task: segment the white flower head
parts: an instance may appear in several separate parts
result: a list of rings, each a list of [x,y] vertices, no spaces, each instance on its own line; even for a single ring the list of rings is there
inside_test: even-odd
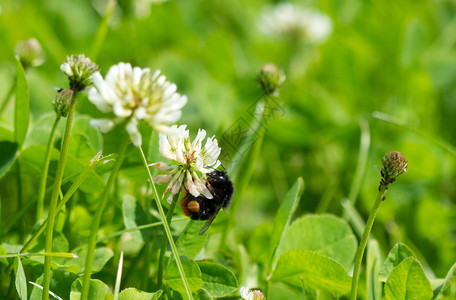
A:
[[[20,41],[16,44],[15,51],[16,54],[19,58],[25,69],[26,68],[31,66],[34,67],[41,65],[45,62],[45,55],[41,46],[37,39],[31,38],[25,41]]]
[[[165,134],[159,134],[159,150],[162,156],[172,161],[171,165],[162,162],[158,162],[151,165],[156,167],[160,172],[164,172],[165,174],[155,176],[154,181],[159,184],[164,183],[169,183],[163,195],[171,193],[167,200],[169,203],[175,194],[179,193],[183,187],[189,193],[198,198],[200,194],[209,199],[213,199],[213,196],[206,186],[205,178],[207,173],[211,172],[220,165],[219,157],[221,150],[215,137],[207,138],[203,148],[202,142],[206,135],[206,131],[202,129],[199,130],[197,135],[192,143],[189,136],[189,130],[186,129],[186,125],[182,125],[178,127],[174,125],[166,136]]]
[[[319,44],[327,40],[332,31],[332,23],[330,18],[326,15],[314,10],[301,8],[286,2],[282,2],[272,9],[265,10],[261,17],[259,24],[260,30],[267,34],[279,36],[284,36],[298,37],[303,39],[310,43]]]
[[[251,290],[247,287],[241,287],[239,291],[240,293],[241,298],[247,300],[265,300],[265,298],[261,291],[259,290]]]
[[[140,120],[144,121],[156,130],[160,132],[165,132],[169,131],[169,125],[174,123],[181,117],[181,109],[187,102],[187,96],[176,93],[177,88],[176,85],[167,81],[165,76],[161,75],[159,70],[152,74],[149,68],[142,69],[138,67],[133,68],[130,64],[122,62],[111,67],[104,79],[98,71],[93,76],[93,82],[94,86],[89,91],[89,100],[101,111],[107,113],[111,112],[115,115],[115,119],[108,119],[92,120],[91,124],[99,128],[105,132],[110,130],[117,123],[127,120],[126,129],[134,145],[138,147],[142,145],[142,138],[137,126]]]
[[[68,56],[66,61],[60,66],[61,71],[69,78],[70,84],[70,88],[75,91],[81,91],[92,84],[92,75],[98,70],[98,66],[89,59],[89,58],[82,54],[78,55],[74,55]]]

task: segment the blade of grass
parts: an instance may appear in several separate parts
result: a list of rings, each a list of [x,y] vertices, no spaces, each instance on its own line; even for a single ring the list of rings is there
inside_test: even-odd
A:
[[[119,295],[121,279],[122,275],[123,263],[123,250],[120,255],[119,263],[117,272],[115,286],[114,291],[114,295],[113,300],[117,300]]]
[[[154,183],[152,175],[148,165],[149,165],[146,158],[144,152],[140,146],[139,149],[143,162],[148,174],[149,181],[152,187],[153,195],[163,222],[164,229],[171,247],[179,272],[185,288],[188,299],[193,300],[192,294],[190,289],[188,283],[177,249],[172,236],[171,230],[169,225],[166,221],[166,216],[164,212],[163,208],[160,202],[160,198],[157,191],[156,187]]]
[[[14,81],[9,90],[5,99],[0,108],[0,115],[2,114],[5,109],[8,105],[11,98],[15,90],[16,86],[16,82]]]
[[[15,283],[17,291],[21,300],[27,300],[27,283],[25,275],[20,258],[21,257],[17,257],[17,265]]]
[[[366,294],[368,300],[379,300],[381,297],[381,287],[382,287],[381,283],[378,279],[378,275],[380,270],[382,260],[380,248],[378,242],[374,239],[370,239],[367,247],[366,280]]]
[[[453,155],[456,156],[456,147],[444,140],[440,138],[429,135],[420,130],[419,130],[408,125],[404,122],[387,114],[378,111],[374,111],[372,115],[375,118],[395,125],[415,133],[432,142],[439,146]]]
[[[365,223],[361,216],[359,214],[355,207],[353,206],[351,201],[345,198],[340,200],[340,202],[344,209],[344,213],[346,216],[346,218],[351,224],[358,237],[362,237],[363,231],[365,227]]]
[[[24,69],[18,57],[16,57],[16,90],[15,113],[14,122],[15,126],[14,131],[15,136],[15,140],[18,144],[18,148],[21,149],[26,137],[28,129],[30,119],[29,114],[30,107],[29,94],[29,89]]]
[[[49,291],[49,295],[50,295],[56,299],[59,300],[64,300],[61,298],[57,295],[51,291]],[[29,283],[33,285],[42,290],[43,290],[43,287],[36,283],[29,281]]]
[[[100,48],[106,36],[108,30],[109,22],[114,11],[117,3],[117,0],[110,0],[107,4],[106,6],[105,13],[98,28],[96,35],[93,42],[89,57],[90,57],[94,60],[96,60],[98,56]]]
[[[78,256],[76,254],[68,253],[52,252],[48,253],[44,252],[41,252],[37,253],[22,253],[12,254],[0,255],[0,258],[10,258],[15,257],[34,256],[48,256],[57,257],[74,258],[78,258]]]
[[[369,150],[370,146],[370,134],[369,125],[366,120],[361,120],[360,123],[361,134],[360,139],[359,152],[356,170],[355,173],[350,190],[348,200],[354,205],[355,205],[361,184],[364,177],[364,173],[366,168],[368,157]]]
[[[272,271],[276,262],[276,251],[282,239],[283,235],[295,212],[298,206],[300,198],[304,189],[304,180],[300,177],[293,186],[288,192],[285,197],[283,202],[280,207],[274,219],[274,223],[272,233],[270,239],[269,247],[268,251],[269,261],[267,268],[267,273],[268,275],[266,284],[265,295],[267,299],[270,291],[271,275]]]

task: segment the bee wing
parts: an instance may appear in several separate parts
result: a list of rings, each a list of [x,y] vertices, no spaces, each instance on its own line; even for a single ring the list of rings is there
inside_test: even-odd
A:
[[[218,207],[216,213],[215,213],[212,215],[210,217],[206,222],[202,228],[200,229],[199,234],[199,235],[203,235],[208,229],[216,217],[221,208],[222,207]]]

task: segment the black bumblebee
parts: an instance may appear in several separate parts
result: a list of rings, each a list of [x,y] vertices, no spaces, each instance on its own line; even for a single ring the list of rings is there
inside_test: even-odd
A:
[[[234,190],[234,186],[228,177],[226,172],[218,170],[214,170],[213,172],[207,174],[207,181],[206,186],[213,196],[211,200],[202,195],[195,197],[187,192],[181,201],[181,208],[183,212],[194,220],[208,220],[199,232],[200,236],[207,230],[221,209],[226,209],[230,204]]]

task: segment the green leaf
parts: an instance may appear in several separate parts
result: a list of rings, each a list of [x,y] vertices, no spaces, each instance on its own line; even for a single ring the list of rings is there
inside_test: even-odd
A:
[[[349,225],[343,220],[334,216],[328,215],[311,215],[302,217],[296,221],[288,228],[277,251],[277,257],[286,251],[295,250],[310,250],[331,258],[335,260],[347,269],[350,268],[355,255],[357,246],[356,239]]]
[[[17,265],[16,272],[16,277],[15,281],[16,289],[19,295],[20,299],[25,300],[27,300],[27,282],[24,271],[22,265],[20,257],[16,257],[15,261]]]
[[[393,269],[406,259],[410,257],[417,257],[409,247],[402,243],[397,243],[390,252],[387,257],[385,261],[381,267],[379,274],[379,281],[385,282]]]
[[[203,288],[208,291],[211,296],[216,297],[221,297],[226,296],[230,294],[235,291],[238,287],[238,283],[234,274],[230,270],[223,266],[212,262],[202,261],[197,262],[202,274]]]
[[[198,290],[203,286],[202,275],[197,263],[185,256],[180,256],[181,260],[185,274],[187,278],[188,283],[192,293],[196,292]],[[174,259],[169,263],[167,270],[165,278],[167,283],[169,287],[185,295],[186,291],[176,263]]]
[[[418,299],[422,300],[431,299],[433,296],[432,289],[429,281],[426,277],[420,263],[414,257],[409,257],[403,261],[393,269],[386,282],[385,287],[385,300],[407,300]]]
[[[201,222],[190,220],[184,230],[179,237],[176,243],[176,245],[179,254],[186,256],[192,259],[199,253],[206,243],[208,238],[207,230],[203,235],[198,234],[201,228]]]
[[[265,250],[270,246],[270,238],[272,234],[273,226],[270,222],[266,223],[263,223],[257,226],[254,230],[249,239],[248,249],[250,257],[252,258],[254,262],[261,263],[267,265],[270,261],[270,255],[268,258],[268,254]]]
[[[33,145],[47,145],[49,140],[49,136],[56,119],[56,113],[53,111],[51,111],[40,116],[38,119],[33,121],[30,126],[28,136],[23,146],[24,148],[29,147]],[[59,140],[61,137],[65,126],[65,122],[59,122],[56,131],[55,136],[55,140]]]
[[[302,178],[298,178],[296,182],[286,195],[284,200],[279,209],[276,215],[274,220],[272,234],[269,240],[269,256],[272,260],[275,253],[283,237],[285,231],[291,220],[291,219],[297,208],[299,203],[299,200],[304,189],[304,182]]]
[[[18,149],[18,144],[14,142],[4,141],[0,141],[0,178],[1,178],[10,170],[14,163],[17,155]]]
[[[279,258],[272,276],[273,280],[299,287],[303,287],[315,290],[319,289],[328,291],[335,296],[339,296],[347,294],[350,290],[351,283],[351,279],[344,267],[334,260],[312,251],[304,250],[295,250],[283,253]]]
[[[80,250],[74,253],[78,255],[78,258],[66,259],[63,263],[59,265],[69,271],[76,273],[82,274],[85,269],[85,262],[87,253],[87,249],[85,248],[82,250]],[[105,265],[113,256],[113,252],[110,248],[104,247],[96,248],[94,255],[94,259],[92,269],[92,273],[96,273],[102,270]]]
[[[91,279],[89,288],[88,299],[107,300],[112,299],[112,292],[106,284],[99,280],[95,279]],[[76,279],[71,286],[70,300],[79,300],[81,296],[82,286],[82,279]]]
[[[434,300],[438,298],[439,296],[443,294],[443,293],[450,285],[455,275],[456,271],[456,262],[450,269],[447,274],[442,284],[441,284],[435,288],[433,292],[434,296],[432,299]]]
[[[29,93],[29,89],[24,69],[19,59],[16,57],[16,91],[15,114],[14,122],[15,126],[15,140],[21,148],[25,140],[27,133],[30,119],[29,114],[30,108]]]
[[[378,278],[379,271],[381,267],[381,254],[378,242],[374,239],[370,239],[368,243],[367,248],[367,257],[366,278],[366,282],[367,300],[376,300],[380,299],[382,292],[382,287],[381,283]]]
[[[136,219],[137,215],[136,212],[140,207],[139,203],[137,203],[136,198],[130,195],[122,195],[122,203],[123,219],[126,229],[134,228],[143,224],[137,224]],[[141,232],[135,231],[130,233],[133,241],[137,243],[143,243],[144,241]]]
[[[90,120],[89,116],[80,116],[75,119],[73,124],[73,128],[71,134],[69,149],[69,153],[74,157],[82,161],[88,161],[99,151],[103,149],[102,137],[100,132],[94,127],[89,124]]]
[[[203,288],[199,290],[194,295],[194,300],[211,300],[213,299],[209,292]]]
[[[0,245],[0,255],[4,255],[8,254],[6,250]],[[3,265],[8,265],[8,263],[7,258],[0,258],[0,263],[5,264]]]
[[[77,275],[73,273],[62,270],[53,270],[51,274],[50,291],[51,291],[58,296],[63,299],[70,299],[70,294],[72,283],[77,279]],[[29,300],[42,300],[42,289],[38,288],[39,287],[34,286],[31,294]],[[43,274],[37,279],[36,283],[42,286],[43,282]],[[50,299],[54,299],[51,296]]]
[[[146,292],[138,290],[134,288],[128,288],[123,290],[122,290],[119,295],[119,300],[133,300],[131,299],[138,300],[157,300],[159,299],[163,292],[162,290],[158,290],[157,292],[153,293]]]

